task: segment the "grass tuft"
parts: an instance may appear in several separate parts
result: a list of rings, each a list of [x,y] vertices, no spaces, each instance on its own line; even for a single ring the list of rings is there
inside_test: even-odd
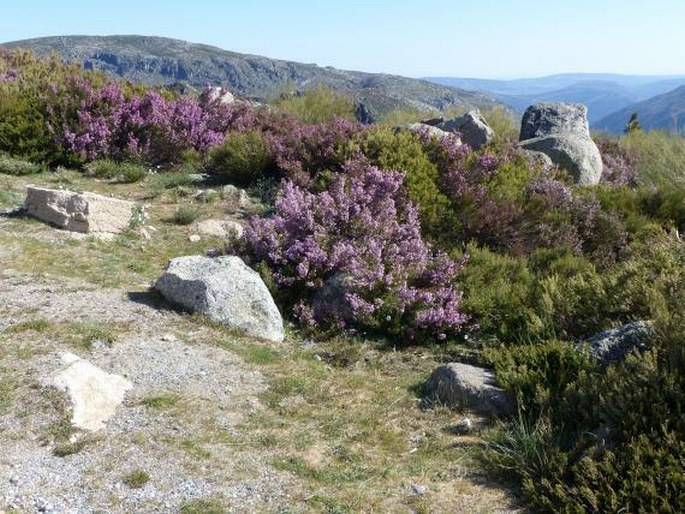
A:
[[[150,478],[149,474],[145,471],[139,468],[131,471],[124,476],[122,480],[124,484],[133,489],[141,488],[149,482]]]

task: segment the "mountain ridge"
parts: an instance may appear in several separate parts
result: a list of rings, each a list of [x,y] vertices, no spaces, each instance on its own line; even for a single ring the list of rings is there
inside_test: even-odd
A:
[[[615,113],[625,118],[625,110],[638,111],[645,106],[635,107],[640,103],[672,91],[685,84],[685,75],[627,75],[604,73],[566,73],[534,78],[502,80],[449,77],[426,77],[438,83],[481,90],[491,95],[499,101],[511,106],[520,113],[529,105],[541,102],[575,102],[587,105],[589,122],[593,128],[606,128],[605,120]],[[661,128],[672,127],[666,122],[654,121],[653,125]],[[621,130],[612,122],[612,131],[616,132]]]
[[[64,60],[81,63],[84,68],[98,70],[138,83],[159,86],[182,82],[194,87],[204,87],[208,85],[222,85],[245,97],[265,99],[279,93],[284,87],[293,85],[299,90],[325,85],[337,92],[350,96],[376,114],[381,115],[397,108],[415,108],[427,111],[451,108],[490,107],[502,104],[489,95],[441,85],[423,80],[396,75],[345,70],[230,51],[209,45],[156,36],[115,35],[111,36],[54,36],[0,43],[0,47],[9,49],[26,48],[41,56],[56,53]]]

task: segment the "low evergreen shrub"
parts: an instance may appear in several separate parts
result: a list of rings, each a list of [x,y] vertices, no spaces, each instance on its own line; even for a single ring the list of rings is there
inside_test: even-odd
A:
[[[38,173],[45,171],[45,167],[25,160],[13,158],[5,154],[0,154],[0,173],[17,176],[28,175]]]
[[[268,146],[262,133],[256,129],[245,132],[230,132],[222,144],[212,149],[209,156],[208,170],[220,176],[230,183],[244,187],[255,183],[273,169],[274,163]]]

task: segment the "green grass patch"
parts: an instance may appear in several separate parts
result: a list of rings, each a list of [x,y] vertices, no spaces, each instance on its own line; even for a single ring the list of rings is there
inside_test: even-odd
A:
[[[10,175],[19,176],[36,174],[45,171],[45,167],[41,165],[24,160],[11,157],[5,154],[0,154],[0,173]]]
[[[199,500],[193,500],[185,503],[181,506],[180,513],[183,514],[225,514],[227,511],[222,501],[218,499],[203,499]]]
[[[180,395],[173,393],[163,393],[159,394],[151,395],[142,399],[140,403],[146,407],[158,410],[167,410],[176,406],[179,402],[181,398]]]
[[[138,182],[147,176],[147,168],[138,164],[127,162],[117,162],[107,159],[102,160],[98,160],[88,163],[85,167],[86,174],[90,176],[112,180],[117,183],[128,184]]]
[[[8,333],[12,333],[16,334],[31,331],[40,332],[44,332],[52,328],[53,324],[49,321],[42,319],[34,319],[12,325],[6,330]]]
[[[204,460],[208,459],[212,456],[211,452],[202,447],[198,442],[190,439],[186,439],[181,442],[181,447],[189,454],[195,458]]]
[[[14,400],[14,393],[18,386],[18,382],[9,375],[7,370],[0,368],[0,416],[10,409]]]
[[[130,488],[134,489],[141,488],[149,482],[150,478],[148,473],[142,469],[137,468],[133,470],[128,473],[122,478],[122,482]]]

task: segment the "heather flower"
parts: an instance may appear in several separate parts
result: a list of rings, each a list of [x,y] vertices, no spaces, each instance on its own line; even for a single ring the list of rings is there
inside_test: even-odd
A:
[[[270,268],[277,286],[288,293],[294,315],[306,324],[328,327],[332,326],[361,327],[411,339],[426,336],[442,338],[456,334],[468,320],[459,310],[461,294],[453,288],[454,279],[461,266],[442,254],[435,254],[421,237],[417,210],[402,194],[403,174],[381,170],[360,157],[345,162],[340,173],[335,174],[326,190],[319,192],[308,191],[289,180],[284,182],[272,216],[252,219],[246,231],[240,252],[254,263],[265,262]]]

